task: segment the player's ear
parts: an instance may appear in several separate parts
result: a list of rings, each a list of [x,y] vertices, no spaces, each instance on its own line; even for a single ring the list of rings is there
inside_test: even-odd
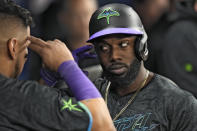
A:
[[[17,48],[17,39],[16,38],[12,38],[8,40],[7,45],[8,51],[8,55],[10,58],[11,59],[15,59],[16,58]]]

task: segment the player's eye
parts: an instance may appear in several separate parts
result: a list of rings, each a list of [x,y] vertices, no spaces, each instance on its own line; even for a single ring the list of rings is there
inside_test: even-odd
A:
[[[122,48],[126,48],[129,44],[129,42],[128,41],[124,41],[122,42],[118,45]]]
[[[100,48],[98,49],[104,53],[108,53],[110,51],[110,47],[109,46],[105,44],[101,44],[99,47]]]

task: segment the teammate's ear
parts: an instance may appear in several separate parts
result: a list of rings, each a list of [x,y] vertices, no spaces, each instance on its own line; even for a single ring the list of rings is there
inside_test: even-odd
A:
[[[17,39],[16,38],[12,38],[10,39],[9,39],[7,43],[8,51],[8,55],[10,58],[11,59],[15,59],[16,57],[16,55],[17,51],[16,53],[17,49]]]

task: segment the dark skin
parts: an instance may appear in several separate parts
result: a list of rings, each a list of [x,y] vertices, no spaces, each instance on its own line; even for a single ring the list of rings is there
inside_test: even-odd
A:
[[[117,75],[121,77],[123,77],[127,74],[128,70],[129,69],[124,66],[116,65],[112,66],[114,62],[115,63],[122,63],[128,66],[126,67],[129,67],[133,62],[136,58],[134,50],[134,45],[136,38],[136,36],[130,36],[124,35],[117,34],[113,35],[107,36],[106,37],[96,40],[95,44],[96,50],[103,68],[109,72],[113,75]],[[139,88],[141,88],[141,86],[145,78],[147,70],[145,68],[143,62],[141,62],[140,68],[138,73],[134,81],[127,87],[125,87],[115,88],[116,93],[120,95],[121,96],[123,96],[135,91]],[[152,79],[153,75],[153,73],[149,73],[149,75],[145,85]]]

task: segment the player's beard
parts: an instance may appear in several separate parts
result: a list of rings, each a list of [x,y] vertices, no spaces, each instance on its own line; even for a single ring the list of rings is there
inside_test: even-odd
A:
[[[122,63],[122,65],[123,65],[128,68],[128,71],[122,75],[116,75],[111,73],[106,69],[104,67],[103,71],[103,75],[110,81],[111,81],[111,87],[114,88],[126,88],[130,87],[130,86],[134,81],[136,78],[138,74],[140,69],[141,63],[138,59],[134,59],[133,63],[132,61],[130,65],[131,66],[128,66]]]

